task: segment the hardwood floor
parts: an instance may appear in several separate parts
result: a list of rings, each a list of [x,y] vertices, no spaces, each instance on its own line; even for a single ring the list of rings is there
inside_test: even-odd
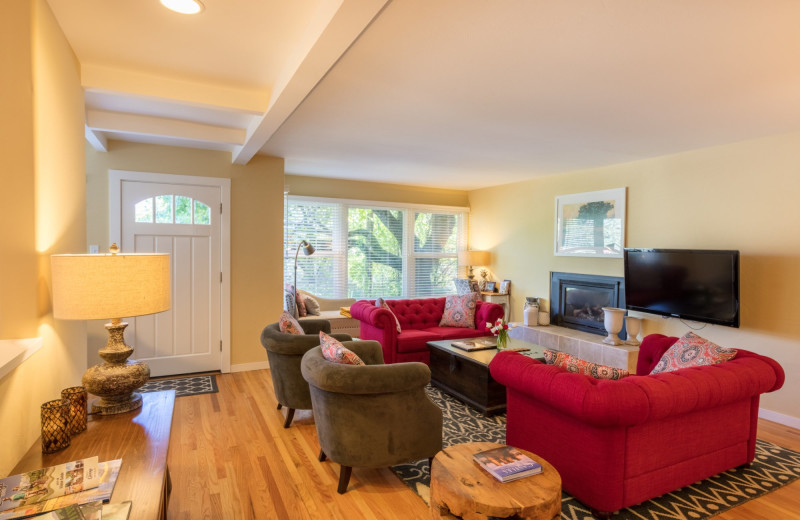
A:
[[[318,463],[319,447],[310,411],[298,411],[290,429],[282,428],[285,410],[277,411],[269,370],[218,375],[219,393],[176,398],[169,458],[173,486],[168,512],[169,520],[224,519],[404,519],[429,519],[429,512],[424,502],[388,469],[354,468],[347,494],[336,494],[339,466],[332,462]],[[753,520],[800,519],[800,480],[716,517],[722,520]],[[759,421],[759,437],[800,452],[800,431],[766,421]]]

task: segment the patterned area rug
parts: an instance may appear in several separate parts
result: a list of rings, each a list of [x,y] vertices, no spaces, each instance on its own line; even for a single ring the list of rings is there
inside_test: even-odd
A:
[[[736,468],[622,511],[613,516],[613,520],[702,520],[719,514],[754,498],[764,495],[800,478],[800,453],[758,439],[755,459],[750,468]],[[435,388],[429,386],[426,390],[431,399],[443,409],[443,447],[465,442],[486,441],[505,443],[505,414],[487,418],[475,410]],[[413,463],[394,466],[392,470],[428,504],[430,495],[430,471],[427,459]],[[587,507],[567,493],[562,493],[562,520],[590,520],[594,518]]]
[[[151,380],[141,387],[138,391],[143,393],[160,391],[174,389],[177,397],[210,393],[217,393],[218,389],[216,381],[216,375],[205,375],[198,376],[157,380]]]

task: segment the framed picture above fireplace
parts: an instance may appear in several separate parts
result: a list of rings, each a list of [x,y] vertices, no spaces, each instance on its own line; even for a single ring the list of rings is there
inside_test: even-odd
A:
[[[626,188],[613,189],[557,196],[556,201],[554,255],[559,256],[571,256],[617,258],[623,258],[625,230]]]

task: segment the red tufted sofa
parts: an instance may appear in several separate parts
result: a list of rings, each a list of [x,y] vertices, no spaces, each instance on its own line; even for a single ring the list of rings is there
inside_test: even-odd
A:
[[[360,320],[360,339],[377,340],[382,346],[385,364],[412,361],[416,361],[429,364],[429,348],[426,342],[447,339],[458,339],[491,335],[484,325],[488,322],[493,322],[504,315],[503,306],[478,300],[475,315],[475,328],[438,327],[444,311],[446,297],[413,299],[385,300],[399,321],[402,332],[397,332],[395,320],[387,309],[376,307],[374,300],[359,300],[350,307],[351,317]]]
[[[589,507],[606,514],[639,503],[732,468],[749,463],[754,459],[760,394],[782,388],[785,373],[779,364],[770,358],[743,350],[732,360],[715,365],[680,369],[673,372],[648,375],[663,354],[678,338],[654,334],[646,337],[641,345],[636,374],[616,381],[594,379],[588,376],[570,373],[513,352],[500,352],[490,363],[491,376],[507,387],[507,443],[533,452],[550,462],[561,474],[564,489]]]

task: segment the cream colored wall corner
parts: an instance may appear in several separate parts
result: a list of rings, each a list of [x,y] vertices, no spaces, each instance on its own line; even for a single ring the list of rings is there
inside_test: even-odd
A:
[[[84,110],[78,63],[45,0],[9,0],[3,3],[3,15],[0,19],[0,44],[4,73],[16,81],[3,83],[3,94],[0,99],[4,116],[0,122],[0,148],[3,166],[0,170],[0,182],[8,196],[4,198],[2,240],[0,244],[0,339],[42,338],[42,349],[0,380],[0,424],[4,425],[3,448],[0,452],[0,474],[7,475],[40,434],[39,411],[41,403],[58,397],[62,388],[79,384],[86,365],[84,323],[53,320],[51,311],[49,256],[54,253],[81,251],[85,248],[83,121]]]
[[[109,247],[108,190],[108,171],[112,169],[157,173],[200,176],[231,179],[231,364],[236,365],[264,362],[267,356],[260,342],[260,332],[266,324],[277,319],[282,308],[283,159],[256,155],[247,165],[231,165],[231,155],[226,152],[110,141],[108,152],[98,152],[86,145],[87,166],[86,171],[87,201],[86,209],[88,244],[98,244],[101,251]],[[89,322],[89,339],[88,352],[90,365],[100,361],[96,353],[105,343],[107,334],[101,321]]]
[[[751,350],[775,358],[785,369],[787,377],[783,390],[762,396],[761,407],[794,418],[800,418],[800,409],[795,396],[800,395],[800,315],[795,311],[800,290],[800,204],[797,200],[800,190],[800,132],[613,166],[539,178],[530,181],[470,192],[470,244],[474,248],[494,251],[492,270],[499,279],[512,279],[512,319],[521,321],[524,296],[549,297],[549,272],[554,271],[623,276],[623,260],[553,256],[554,196],[627,186],[627,222],[626,247],[737,249],[741,251],[741,329],[709,325],[697,333],[721,345]],[[645,318],[643,334],[658,333],[680,335],[690,330],[678,320],[634,313]]]

